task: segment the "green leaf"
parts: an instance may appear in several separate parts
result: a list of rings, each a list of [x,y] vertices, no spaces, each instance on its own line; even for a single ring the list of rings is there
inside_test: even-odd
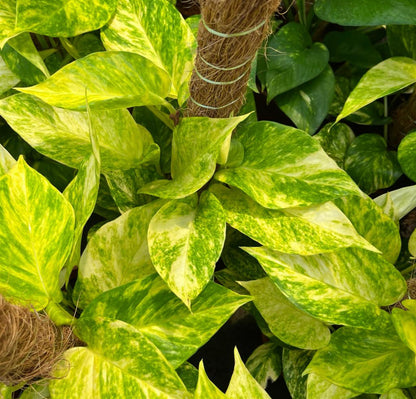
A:
[[[330,54],[330,61],[335,63],[348,62],[358,67],[367,69],[372,67],[382,61],[382,58],[380,54],[373,45],[367,35],[361,32],[354,30],[340,31],[332,31],[327,34],[324,39],[324,43],[328,49]]]
[[[402,174],[400,166],[397,160],[397,156],[396,152],[387,150],[387,144],[383,137],[377,134],[368,133],[360,135],[354,139],[347,151],[344,164],[346,172],[350,175],[362,190],[369,194],[381,189],[391,187]]]
[[[390,25],[386,27],[387,39],[392,56],[401,56],[416,59],[416,26],[412,25]]]
[[[194,399],[203,399],[207,398],[214,399],[227,399],[226,395],[217,388],[209,379],[207,375],[202,361],[201,361],[199,365],[199,376],[197,386],[195,393]]]
[[[359,393],[354,391],[349,390],[336,385],[316,374],[310,373],[307,380],[307,399],[348,399],[353,398],[359,395]]]
[[[408,399],[408,396],[400,389],[394,389],[380,396],[380,399]]]
[[[50,398],[49,387],[44,380],[43,384],[41,381],[39,384],[32,384],[27,387],[20,396],[20,399],[46,399]]]
[[[327,115],[334,94],[335,84],[335,79],[331,67],[326,66],[324,70],[315,78],[295,88],[276,97],[275,101],[284,113],[292,120],[296,127],[312,135],[319,127]]]
[[[147,231],[150,221],[154,215],[164,203],[162,199],[126,212],[121,216],[101,227],[91,238],[81,257],[79,265],[78,276],[73,295],[74,302],[83,308],[101,293],[113,288],[120,286],[141,277],[154,273],[154,268],[150,258],[148,250]]]
[[[344,161],[347,150],[355,137],[354,133],[349,126],[343,123],[339,123],[335,124],[328,123],[313,137],[318,140],[318,141],[327,154],[335,161],[340,168],[344,168]]]
[[[16,162],[15,160],[7,150],[0,144],[0,177],[4,174],[6,174],[9,170],[15,166]]]
[[[79,0],[75,2],[62,0],[48,0],[40,2],[35,0],[17,0],[16,5],[16,28],[20,31],[29,31],[44,35],[56,37],[72,37],[88,31],[92,31],[100,28],[110,19],[115,10],[117,2],[116,0]]]
[[[223,143],[232,132],[238,124],[248,117],[248,115],[238,116],[240,117],[217,119],[205,117],[192,117],[184,118],[176,128],[173,133],[172,148],[172,163],[171,170],[172,180],[159,180],[144,186],[139,192],[156,196],[175,199],[182,198],[194,193],[204,186],[211,178],[215,171],[216,161]]]
[[[237,347],[235,347],[234,352],[235,364],[233,373],[228,387],[226,393],[226,397],[232,399],[245,399],[249,398],[258,399],[270,399],[270,397],[257,381],[253,377],[247,369],[244,364],[238,352]]]
[[[19,81],[19,79],[9,68],[2,57],[0,55],[0,95],[6,92],[15,86]],[[1,14],[0,17],[1,19]]]
[[[392,310],[392,318],[394,326],[400,338],[412,351],[416,353],[416,301],[409,299],[402,302],[403,306],[407,309],[406,311],[397,307]]]
[[[409,238],[408,245],[408,249],[410,253],[413,257],[416,257],[416,230],[414,230]]]
[[[366,196],[349,196],[344,198],[336,199],[334,202],[341,211],[347,216],[354,226],[358,233],[379,250],[388,262],[395,263],[399,255],[401,247],[401,241],[399,229],[395,222],[387,215],[383,211],[372,199]]]
[[[0,393],[1,399],[12,399],[13,391],[14,391],[12,387],[7,386],[1,383],[0,384]]]
[[[272,342],[267,342],[256,348],[247,360],[246,366],[250,373],[265,390],[269,383],[272,383],[278,379],[281,373],[282,368],[281,353],[277,344]]]
[[[139,330],[121,321],[116,321],[105,318],[82,318],[76,322],[76,334],[89,346],[73,348],[66,352],[65,359],[71,366],[69,370],[67,364],[63,363],[60,370],[55,370],[55,375],[60,378],[51,380],[50,387],[51,396],[58,398],[79,399],[88,397],[105,399],[116,398],[159,398],[163,399],[178,398],[190,398],[190,395],[172,366],[161,353]]]
[[[233,188],[229,189],[221,185],[214,185],[210,189],[220,201],[225,210],[227,223],[236,229],[265,246],[287,253],[294,253],[302,255],[308,255],[328,252],[340,248],[353,246],[378,251],[357,233],[351,223],[339,209],[331,202],[309,207],[289,208],[282,210],[273,210],[264,208],[242,192]]]
[[[416,132],[412,132],[404,137],[400,143],[398,149],[398,160],[403,171],[411,180],[416,181],[416,158],[415,154],[416,148]]]
[[[45,308],[51,300],[59,304],[62,298],[59,282],[59,273],[72,248],[74,221],[74,213],[70,205],[60,193],[42,176],[32,169],[24,162],[23,158],[19,158],[17,164],[5,175],[0,178],[0,248],[0,288],[1,294],[13,302],[26,305],[29,303],[37,310]]]
[[[98,297],[84,310],[82,317],[96,317],[101,316],[123,321],[130,324],[138,329],[161,350],[164,355],[175,368],[181,365],[212,337],[215,332],[219,329],[238,308],[249,301],[249,297],[239,295],[217,284],[210,282],[205,289],[193,303],[192,312],[172,293],[162,279],[155,274],[106,292]]]
[[[324,69],[327,65],[329,54],[325,46],[321,43],[312,43],[312,39],[304,26],[298,23],[290,22],[282,27],[268,42],[265,58],[260,58],[257,68],[258,77],[262,83],[267,89],[267,98],[269,102],[276,96],[294,88],[318,76]]]
[[[176,371],[185,385],[188,390],[189,391],[193,393],[195,392],[198,380],[198,369],[190,363],[189,362],[185,362],[180,366],[176,369]]]
[[[365,73],[349,96],[340,114],[337,118],[336,122],[344,118],[376,100],[383,97],[396,92],[416,82],[416,61],[409,58],[401,57],[393,57],[385,60],[375,66]]]
[[[416,207],[416,185],[411,185],[413,186],[404,187],[387,193],[374,198],[375,203],[382,208],[390,202],[393,204],[395,219],[393,219],[397,222],[401,219],[413,209]],[[386,200],[388,196],[389,200]]]
[[[35,46],[28,32],[17,36],[11,39],[6,43],[1,52],[3,59],[11,70],[19,77],[21,81],[30,85],[36,84],[42,81],[47,77],[49,77],[49,72]]]
[[[0,100],[0,114],[17,133],[36,150],[45,155],[69,166],[77,168],[91,154],[91,148],[88,117],[86,113],[60,109],[47,105],[35,97],[25,94],[18,94]],[[121,169],[130,169],[139,165],[147,160],[156,147],[148,131],[137,124],[127,110],[107,110],[103,111],[95,111],[91,116],[93,125],[98,138],[103,172]],[[86,99],[84,95],[84,104]]]
[[[245,249],[248,253],[256,257],[266,272],[286,296],[301,309],[320,320],[334,324],[342,324],[372,329],[383,328],[389,320],[387,314],[378,306],[387,306],[400,300],[406,291],[406,284],[400,272],[378,254],[364,250],[354,248],[342,249],[331,253],[311,256],[288,255],[262,247]]]
[[[189,307],[191,303],[201,292],[213,275],[216,263],[220,256],[225,238],[225,231],[226,225],[224,212],[221,205],[214,195],[204,192],[199,201],[196,194],[190,197],[180,200],[172,200],[162,207],[151,220],[148,231],[149,250],[151,259],[155,268],[174,293]]]
[[[193,69],[193,59],[196,42],[191,30],[179,12],[173,5],[164,0],[153,1],[139,0],[119,0],[115,14],[107,26],[102,30],[101,36],[106,50],[126,51],[139,54],[148,59],[155,65],[166,72],[170,77],[172,84],[169,96],[174,98],[181,94],[179,105],[187,98],[181,92],[187,90],[187,84]]]
[[[386,0],[381,8],[378,0],[366,0],[364,4],[361,0],[351,0],[347,1],[341,0],[317,0],[314,7],[315,13],[320,19],[341,25],[350,26],[355,26],[366,25],[371,26],[401,24],[416,24],[416,6],[413,0]]]
[[[272,333],[286,344],[303,349],[317,349],[328,344],[330,339],[330,331],[326,325],[298,308],[287,299],[276,285],[268,278],[257,280],[239,283],[248,290],[253,299],[255,305],[258,310],[267,323]]]
[[[239,165],[219,170],[214,177],[220,181],[239,188],[264,207],[274,209],[311,205],[326,202],[338,197],[361,192],[344,171],[338,168],[334,161],[328,157],[317,142],[306,133],[290,127],[272,122],[263,121],[252,124],[239,130],[236,137],[244,147],[244,161]]]
[[[307,377],[303,373],[306,367],[312,358],[314,352],[311,351],[283,348],[282,359],[284,378],[289,391],[293,399],[307,399]]]
[[[170,88],[170,81],[167,74],[144,57],[132,53],[107,51],[94,53],[66,65],[49,78],[35,86],[24,88],[19,88],[19,91],[37,96],[50,105],[77,110],[85,110],[85,98],[87,94],[89,106],[93,109],[111,109],[145,105],[163,104]]]
[[[362,329],[344,327],[334,332],[328,346],[317,351],[311,362],[304,373],[314,373],[342,387],[360,392],[371,393],[382,393],[401,386],[412,386],[416,384],[415,354],[406,346],[400,340],[391,328],[370,331]]]

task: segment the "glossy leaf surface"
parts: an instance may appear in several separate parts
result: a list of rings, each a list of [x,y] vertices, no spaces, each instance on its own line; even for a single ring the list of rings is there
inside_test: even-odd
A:
[[[402,309],[398,308],[393,309],[392,313],[392,317],[393,323],[398,334],[401,340],[416,354],[416,301],[408,299],[402,302],[403,306],[407,309],[406,311]]]
[[[336,385],[314,373],[310,373],[308,376],[307,385],[307,399],[348,399],[353,398],[359,395],[359,393],[350,390]]]
[[[8,172],[16,163],[15,159],[14,159],[8,151],[0,144],[0,177],[4,174]]]
[[[302,374],[312,358],[314,352],[312,351],[294,349],[284,348],[282,355],[283,373],[286,384],[293,399],[307,399],[307,375]]]
[[[403,171],[408,177],[414,181],[416,181],[416,158],[415,154],[416,148],[416,132],[412,132],[404,137],[399,146],[398,151],[398,160]]]
[[[19,78],[12,72],[4,61],[2,57],[0,55],[0,95],[6,92],[12,88],[19,82]]]
[[[384,206],[389,203],[393,204],[395,221],[396,222],[401,219],[407,214],[414,208],[416,207],[416,185],[413,185],[394,190],[387,193],[374,198],[374,202],[384,210]],[[384,211],[388,214],[389,212]]]
[[[0,243],[2,250],[0,254],[0,288],[2,295],[14,302],[26,304],[29,302],[37,310],[43,309],[51,301],[59,303],[62,297],[59,282],[59,273],[72,248],[74,221],[74,213],[71,206],[65,199],[46,179],[30,168],[21,157],[17,164],[5,175],[0,178]]]
[[[290,127],[271,122],[262,121],[245,127],[239,130],[236,137],[244,147],[244,159],[241,164],[225,169],[219,170],[215,175],[216,179],[235,187],[239,188],[264,207],[274,209],[304,206],[326,202],[338,197],[354,193],[359,193],[359,189],[352,181],[345,172],[338,168],[334,161],[328,157],[316,141],[304,132]],[[275,149],[271,153],[270,148]]]

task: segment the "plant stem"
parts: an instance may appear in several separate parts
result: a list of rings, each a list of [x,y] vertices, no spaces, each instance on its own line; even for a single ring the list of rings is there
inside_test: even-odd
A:
[[[56,303],[51,301],[47,306],[45,310],[50,319],[58,326],[66,325],[70,325],[74,322],[74,317],[67,312],[62,306]]]

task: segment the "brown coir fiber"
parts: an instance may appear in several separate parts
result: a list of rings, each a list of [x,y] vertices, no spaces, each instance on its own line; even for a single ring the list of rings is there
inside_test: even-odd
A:
[[[198,47],[195,65],[190,84],[190,92],[191,96],[188,102],[187,116],[206,116],[219,118],[237,114],[244,102],[247,84],[250,75],[251,63],[263,41],[270,32],[270,18],[280,5],[280,0],[200,0],[201,16],[198,33]]]
[[[0,295],[0,382],[10,386],[22,383],[30,383],[39,379],[52,378],[51,373],[54,366],[62,357],[65,350],[73,346],[75,341],[70,327],[58,328],[45,314],[32,311],[30,309],[10,304]]]

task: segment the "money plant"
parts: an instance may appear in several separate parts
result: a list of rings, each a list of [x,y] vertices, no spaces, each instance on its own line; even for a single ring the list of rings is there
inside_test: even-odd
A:
[[[167,0],[0,0],[0,139],[0,295],[10,303],[49,317],[56,326],[70,326],[77,341],[53,367],[50,378],[0,384],[2,398],[196,398],[271,398],[270,384],[283,379],[293,399],[335,399],[362,398],[403,399],[416,397],[416,300],[412,256],[416,256],[416,238],[408,215],[416,205],[416,94],[416,5],[413,0],[364,1],[327,0],[284,2],[273,20],[273,32],[254,61],[245,104],[240,114],[221,119],[184,116],[196,48],[197,14],[184,19],[186,8]],[[198,364],[187,362],[240,307],[255,320],[263,341],[246,360],[234,349],[235,366],[227,390],[222,391],[208,378],[203,361]]]

